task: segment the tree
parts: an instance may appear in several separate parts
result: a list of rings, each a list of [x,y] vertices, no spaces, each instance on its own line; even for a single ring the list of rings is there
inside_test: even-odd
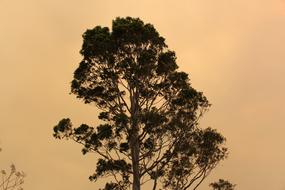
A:
[[[3,190],[23,190],[22,185],[24,182],[25,173],[21,171],[17,171],[15,166],[13,163],[10,167],[10,171],[4,170],[0,170],[1,174],[0,189]],[[0,150],[1,152],[1,147]]]
[[[17,171],[15,165],[12,164],[10,167],[10,171],[8,172],[5,170],[1,170],[1,172],[2,178],[1,176],[2,181],[0,183],[0,189],[3,190],[23,190],[22,185],[24,183],[24,179],[25,175],[24,172]]]
[[[236,185],[232,184],[228,181],[227,180],[219,179],[219,181],[217,182],[211,183],[210,185],[213,189],[214,190],[234,190],[234,189]]]
[[[132,185],[132,190],[140,190],[142,185],[151,181],[153,185],[153,190],[160,188],[167,189],[185,190],[191,187],[196,189],[215,166],[227,156],[227,150],[223,145],[225,138],[215,130],[210,128],[202,129],[198,126],[198,121],[210,105],[203,93],[196,90],[191,86],[188,75],[184,72],[178,71],[175,52],[168,49],[164,39],[151,24],[146,24],[138,18],[116,18],[112,24],[112,31],[107,27],[96,26],[95,28],[87,30],[83,35],[83,43],[81,52],[83,59],[74,73],[74,78],[71,84],[71,92],[87,104],[95,105],[101,111],[98,117],[103,122],[94,127],[84,124],[74,128],[69,118],[62,119],[54,128],[54,136],[59,139],[67,138],[83,145],[82,153],[95,152],[99,156],[95,173],[90,176],[90,180],[95,181],[101,177],[112,177],[113,181],[106,183],[104,190],[114,189],[119,190],[129,189]]]

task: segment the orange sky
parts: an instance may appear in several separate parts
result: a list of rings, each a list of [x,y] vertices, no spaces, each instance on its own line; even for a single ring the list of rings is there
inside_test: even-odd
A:
[[[62,117],[70,117],[76,125],[82,122],[91,124],[97,121],[97,109],[82,103],[69,93],[69,85],[73,72],[81,58],[79,52],[82,41],[81,35],[86,29],[99,25],[110,26],[112,19],[118,16],[131,16],[140,18],[155,25],[160,34],[165,37],[170,48],[176,51],[180,68],[190,74],[193,86],[197,89],[203,91],[213,105],[202,121],[203,126],[216,128],[226,136],[230,154],[229,158],[217,167],[201,188],[206,190],[209,183],[219,178],[228,179],[237,184],[239,190],[285,190],[285,157],[284,144],[285,92],[285,0],[180,0],[176,1],[164,0],[123,0],[119,1],[103,0],[66,1],[60,0],[27,0],[23,1],[7,0],[0,0],[0,85],[1,89],[0,110],[0,145],[3,149],[0,159],[0,168],[7,168],[11,162],[28,174],[24,187],[28,190],[90,190],[99,188],[96,184],[90,183],[87,178],[94,171],[96,162],[93,155],[82,156],[79,145],[68,141],[57,141],[52,136],[52,128]]]

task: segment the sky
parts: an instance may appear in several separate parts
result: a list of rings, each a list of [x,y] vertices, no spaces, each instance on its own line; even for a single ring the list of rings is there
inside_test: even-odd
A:
[[[0,168],[8,168],[11,163],[27,173],[24,188],[28,190],[58,190],[99,189],[100,183],[90,183],[87,177],[95,171],[96,160],[94,154],[82,156],[80,146],[70,141],[60,141],[53,138],[53,127],[61,118],[70,117],[75,124],[85,123],[96,124],[98,111],[95,107],[84,104],[69,93],[73,72],[82,58],[79,53],[82,42],[82,35],[86,29],[101,25],[110,27],[113,18],[126,16],[139,17],[147,23],[152,23],[159,32],[165,38],[169,48],[175,51],[178,58],[177,62],[181,70],[189,73],[194,88],[204,92],[212,105],[210,111],[206,113],[201,122],[202,127],[210,126],[219,130],[227,139],[227,146],[230,152],[228,159],[220,163],[199,189],[207,190],[209,183],[221,178],[227,179],[236,184],[239,190],[285,190],[285,157],[284,144],[285,90],[285,0],[279,0],[154,0],[123,0],[119,1],[103,0],[66,1],[60,0],[0,0],[0,136],[0,146],[3,150],[0,154]]]

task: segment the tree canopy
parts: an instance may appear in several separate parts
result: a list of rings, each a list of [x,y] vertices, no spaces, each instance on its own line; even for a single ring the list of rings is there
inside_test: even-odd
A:
[[[178,70],[175,52],[169,49],[164,39],[151,24],[146,24],[138,18],[125,17],[127,18],[116,18],[112,23],[112,28],[97,26],[92,29],[88,29],[83,35],[83,44],[80,52],[83,58],[75,72],[71,85],[71,92],[87,104],[95,105],[100,111],[98,118],[102,121],[95,126],[84,124],[74,128],[69,118],[62,119],[54,128],[54,136],[60,139],[67,138],[83,145],[82,153],[95,152],[98,156],[95,172],[88,179],[95,181],[102,177],[109,177],[110,181],[105,185],[104,190],[123,190],[127,189],[140,190],[143,185],[152,183],[152,189],[173,189],[177,190],[196,189],[217,164],[227,156],[227,149],[223,146],[225,138],[214,129],[210,128],[203,129],[199,127],[199,120],[208,109],[210,105],[203,93],[194,89],[191,85],[188,74]]]

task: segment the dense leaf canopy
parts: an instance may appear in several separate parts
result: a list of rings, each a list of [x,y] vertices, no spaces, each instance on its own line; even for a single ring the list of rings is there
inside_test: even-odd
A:
[[[71,85],[71,92],[88,104],[92,104],[98,107],[101,111],[98,117],[102,122],[96,127],[83,124],[78,127],[74,128],[69,118],[62,119],[54,128],[54,137],[59,138],[66,138],[71,139],[83,145],[82,153],[95,152],[99,155],[95,172],[89,179],[96,181],[99,177],[112,176],[112,182],[106,184],[105,189],[116,189],[120,190],[127,189],[138,179],[140,185],[153,181],[153,189],[187,189],[198,186],[209,173],[220,161],[226,157],[227,151],[222,145],[226,139],[215,130],[210,128],[202,129],[198,126],[199,119],[210,106],[205,96],[191,86],[188,74],[178,71],[175,52],[168,49],[164,39],[151,24],[146,24],[138,18],[116,18],[112,24],[112,31],[107,27],[98,26],[85,32],[83,36],[83,43],[81,52],[83,59],[74,73],[74,78]]]

